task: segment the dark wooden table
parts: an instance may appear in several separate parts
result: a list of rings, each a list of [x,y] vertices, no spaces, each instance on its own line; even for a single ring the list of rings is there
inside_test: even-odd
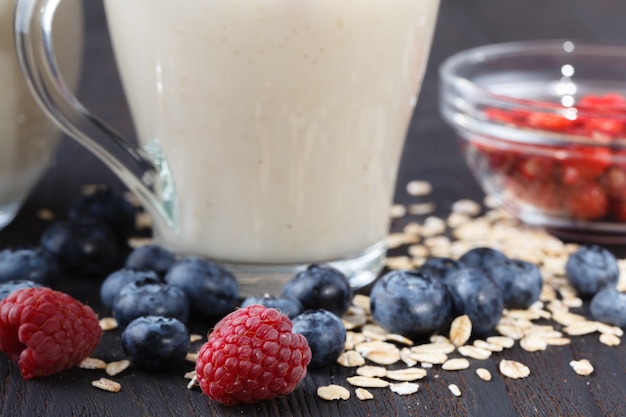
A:
[[[497,370],[498,354],[482,364],[495,376],[491,383],[481,383],[472,370],[456,373],[454,381],[435,369],[423,382],[417,394],[403,397],[386,390],[376,392],[376,399],[369,401],[326,402],[315,395],[316,387],[334,382],[345,385],[345,378],[353,374],[353,370],[337,366],[310,373],[298,389],[287,397],[256,405],[227,408],[212,402],[197,390],[188,390],[181,373],[193,366],[166,374],[152,374],[132,369],[117,377],[124,387],[120,393],[112,394],[90,387],[95,371],[75,369],[58,376],[28,381],[22,380],[16,367],[0,356],[0,413],[4,416],[237,416],[500,416],[626,416],[626,345],[610,348],[599,343],[596,336],[577,337],[571,345],[551,348],[542,353],[528,353],[517,347],[507,352],[507,358],[527,363],[534,371],[528,379],[514,380],[501,377]],[[626,41],[626,2],[618,0],[552,0],[540,1],[492,0],[443,0],[430,61],[418,107],[411,127],[400,170],[396,200],[401,203],[409,202],[403,184],[412,179],[428,179],[434,186],[433,198],[441,215],[459,198],[480,199],[483,195],[469,173],[458,151],[452,131],[440,118],[437,107],[437,68],[445,57],[459,50],[488,43],[539,38],[565,38],[598,41]],[[36,212],[42,208],[51,209],[59,219],[64,217],[68,203],[77,195],[82,184],[107,183],[122,190],[122,186],[101,163],[72,141],[65,139],[56,159],[15,221],[0,233],[0,247],[36,244],[42,230],[50,223],[37,219]],[[86,2],[86,46],[85,81],[80,95],[89,108],[127,135],[132,135],[132,127],[115,70],[100,2]],[[99,309],[96,281],[80,281],[69,279],[61,288]],[[105,335],[95,355],[107,360],[122,358],[118,332]],[[569,368],[569,361],[582,356],[589,358],[596,370],[590,377],[578,377]],[[452,381],[462,387],[463,396],[455,399],[446,387]],[[200,326],[199,331],[206,332],[208,325]]]

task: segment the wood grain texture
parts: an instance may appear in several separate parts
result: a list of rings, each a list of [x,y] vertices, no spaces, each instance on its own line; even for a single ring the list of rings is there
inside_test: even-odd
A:
[[[505,416],[574,416],[597,417],[626,415],[626,346],[609,348],[599,343],[595,335],[576,337],[570,346],[551,347],[545,352],[528,353],[517,347],[478,363],[494,376],[491,382],[481,381],[475,373],[478,361],[469,370],[450,372],[434,369],[421,382],[418,394],[402,397],[384,389],[372,389],[374,400],[360,401],[353,397],[350,401],[327,402],[316,397],[317,386],[333,383],[348,386],[345,379],[355,371],[337,366],[311,372],[295,392],[287,397],[255,405],[227,408],[212,402],[197,390],[188,390],[182,373],[193,368],[191,364],[169,373],[153,374],[131,369],[114,378],[123,385],[121,393],[113,394],[95,389],[90,384],[92,380],[105,376],[103,372],[75,369],[58,376],[24,382],[16,367],[0,355],[0,416],[79,416],[83,417],[160,416],[266,416],[351,416],[355,417],[452,416],[500,417]],[[543,2],[507,0],[442,0],[437,30],[420,100],[410,128],[399,176],[396,201],[409,202],[404,186],[411,179],[426,179],[434,185],[434,197],[440,214],[446,213],[453,202],[461,198],[482,198],[482,193],[463,162],[451,129],[443,123],[437,109],[437,68],[445,57],[459,50],[487,43],[537,38],[570,38],[597,41],[626,42],[626,29],[622,20],[626,13],[626,2],[614,0],[548,0]],[[0,247],[35,244],[47,223],[36,219],[37,209],[50,208],[61,218],[82,184],[102,182],[122,186],[102,164],[72,141],[66,140],[53,164],[14,223],[0,233]],[[87,31],[85,73],[81,96],[87,107],[112,124],[125,135],[132,136],[132,127],[116,73],[100,1],[85,2]],[[105,315],[98,300],[98,282],[70,279],[63,282],[61,287]],[[497,363],[503,358],[519,360],[531,368],[531,375],[522,381],[501,377]],[[123,358],[117,331],[106,334],[94,355],[109,361]],[[576,375],[569,366],[570,360],[588,358],[596,369],[588,378]],[[193,323],[193,331],[206,334],[210,323]],[[462,397],[454,397],[447,388],[452,382],[460,388]],[[391,227],[398,230],[403,226],[403,220],[396,220]],[[624,248],[615,247],[616,252],[624,254]]]

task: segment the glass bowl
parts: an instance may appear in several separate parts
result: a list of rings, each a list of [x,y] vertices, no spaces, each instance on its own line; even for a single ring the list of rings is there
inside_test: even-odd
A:
[[[526,224],[544,226],[558,235],[574,239],[609,243],[626,242],[626,46],[581,43],[567,40],[546,40],[488,45],[458,52],[444,61],[440,68],[440,110],[444,120],[456,130],[465,160],[486,193],[493,196],[507,209]]]

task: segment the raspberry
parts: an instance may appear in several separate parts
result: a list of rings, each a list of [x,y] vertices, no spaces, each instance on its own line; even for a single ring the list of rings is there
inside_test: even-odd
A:
[[[219,321],[209,336],[208,341],[200,348],[196,364],[196,376],[202,390],[206,395],[224,405],[235,405],[245,403],[254,403],[289,394],[307,374],[307,367],[311,360],[311,351],[305,337],[299,334],[292,333],[292,321],[286,316],[281,314],[278,310],[257,305],[251,305],[232,312]]]
[[[96,315],[91,308],[82,304],[68,294],[41,287],[17,290],[0,302],[0,350],[19,366],[23,378],[27,380],[36,377],[42,377],[58,373],[78,365],[85,359],[98,344],[102,332]]]

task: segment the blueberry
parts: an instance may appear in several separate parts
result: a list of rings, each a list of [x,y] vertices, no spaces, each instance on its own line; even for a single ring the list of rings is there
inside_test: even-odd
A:
[[[209,317],[221,317],[231,312],[238,305],[239,289],[234,276],[227,270],[205,258],[190,256],[181,259],[172,265],[165,277],[166,282],[181,289],[187,296],[190,302],[191,311],[196,314]]]
[[[298,273],[284,285],[281,294],[282,296],[294,298],[298,299],[303,306],[305,310],[316,310],[321,308],[329,311],[340,317],[345,313],[350,305],[352,295],[352,291],[347,277],[341,272],[336,269],[329,266],[313,264],[306,269]]]
[[[189,331],[183,323],[176,319],[157,316],[142,316],[131,321],[123,332],[121,338],[122,347],[132,364],[146,370],[159,371],[169,370],[183,363],[190,348],[190,340]]]
[[[134,249],[128,256],[124,267],[139,270],[150,270],[154,271],[161,276],[165,275],[169,269],[174,263],[176,259],[175,255],[166,249],[158,245],[145,245]]]
[[[56,260],[47,252],[39,248],[30,248],[26,249],[7,249],[0,251],[0,281],[23,280],[27,280],[36,282],[45,286],[49,285],[58,274],[59,270]]]
[[[116,264],[118,247],[116,239],[108,226],[101,222],[93,219],[80,219],[78,220],[68,220],[57,222],[45,230],[41,237],[41,246],[55,258],[61,269],[74,274],[91,276],[98,275],[103,275],[111,271]]]
[[[303,307],[299,300],[288,297],[271,295],[266,293],[262,295],[252,295],[245,298],[239,307],[246,307],[251,305],[258,304],[270,308],[274,308],[278,310],[283,314],[287,315],[291,319],[303,312]]]
[[[619,268],[615,256],[606,249],[596,245],[583,245],[576,251],[570,255],[566,263],[565,269],[566,275],[570,283],[581,297],[590,297],[603,288],[609,286],[616,286],[619,279]]]
[[[25,280],[13,280],[9,281],[4,281],[0,282],[0,301],[7,297],[11,293],[20,289],[31,288],[35,288],[42,287],[41,284],[33,281]]]
[[[432,278],[441,280],[445,282],[452,273],[462,267],[460,263],[454,259],[443,257],[430,257],[420,266],[419,271],[428,275]]]
[[[124,328],[133,320],[138,317],[146,315],[152,315],[176,318],[182,322],[186,322],[189,315],[189,303],[186,295],[181,289],[152,278],[144,278],[144,279],[130,283],[121,288],[116,296],[112,306],[113,314],[120,327]]]
[[[82,195],[71,204],[68,214],[69,219],[90,218],[96,219],[108,225],[111,229],[121,241],[125,240],[133,231],[135,227],[136,209],[123,195],[114,191],[108,187],[97,188],[92,194]]]
[[[596,320],[623,328],[626,328],[626,294],[618,292],[615,288],[608,287],[601,290],[595,294],[590,303],[590,312],[592,317]]]
[[[505,262],[494,265],[490,271],[490,276],[499,288],[502,294],[504,307],[511,309],[526,309],[538,299],[542,289],[543,281],[541,272],[537,266],[531,263],[517,259],[507,259]]]
[[[478,247],[470,250],[465,253],[460,257],[459,262],[463,265],[479,269],[489,274],[489,270],[495,265],[499,263],[507,261],[507,256],[498,250],[488,247]]]
[[[487,334],[493,331],[502,316],[503,308],[503,300],[502,295],[498,287],[493,280],[482,271],[475,268],[465,267],[455,272],[446,283],[452,297],[455,313],[457,315],[468,315],[472,323],[473,334]]]
[[[110,274],[102,283],[100,287],[100,298],[104,306],[110,309],[112,308],[115,298],[121,289],[126,285],[130,283],[140,281],[149,278],[156,281],[160,281],[160,279],[154,271],[139,271],[128,269],[120,269]]]
[[[303,335],[307,340],[312,354],[312,358],[309,367],[314,368],[320,368],[328,366],[335,363],[340,354],[344,350],[346,338],[346,330],[342,322],[335,314],[323,309],[316,310],[308,310],[297,316],[293,320],[293,332]]]
[[[441,329],[449,322],[452,306],[451,297],[444,283],[418,271],[398,271],[389,272],[381,277],[374,285],[370,294],[370,307],[374,320],[381,326],[390,332],[402,334],[412,338],[432,333]]]

